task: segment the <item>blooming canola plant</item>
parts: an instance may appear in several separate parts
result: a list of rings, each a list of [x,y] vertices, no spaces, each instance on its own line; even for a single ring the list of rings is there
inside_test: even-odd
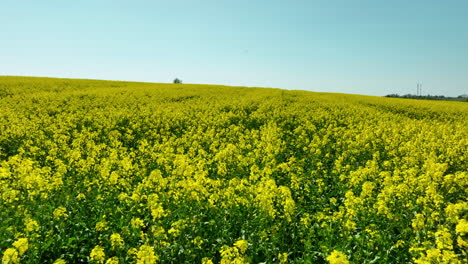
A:
[[[468,234],[468,103],[424,101],[274,89],[181,84],[162,84],[20,77],[0,77],[0,252],[3,263],[249,263],[463,263],[467,260]]]

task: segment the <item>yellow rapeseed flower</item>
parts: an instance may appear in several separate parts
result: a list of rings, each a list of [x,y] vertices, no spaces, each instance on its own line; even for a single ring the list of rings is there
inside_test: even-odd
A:
[[[17,250],[14,248],[9,248],[5,250],[5,251],[2,258],[2,264],[18,264],[20,261],[19,255]]]
[[[286,263],[288,259],[288,254],[286,253],[279,253],[278,255],[278,259],[280,262],[281,263]]]
[[[53,213],[54,219],[58,220],[62,218],[67,218],[67,214],[66,213],[67,211],[65,207],[59,206],[61,207],[59,207],[55,209],[54,209]]]
[[[19,239],[13,243],[13,246],[17,249],[20,256],[22,256],[27,250],[29,246],[27,238],[21,238]]]
[[[107,224],[107,222],[105,221],[101,221],[97,223],[95,227],[95,230],[98,231],[104,231],[108,229]]]
[[[124,201],[127,197],[128,199],[128,194],[124,193],[120,193],[118,197],[119,200],[122,201]]]
[[[202,248],[200,247],[202,246],[204,242],[202,238],[198,236],[196,237],[192,240],[192,243],[198,247],[198,248]]]
[[[201,264],[213,264],[213,262],[210,258],[204,257],[202,260]]]
[[[109,258],[105,263],[106,264],[119,264],[119,259],[116,257],[111,257],[113,258]]]
[[[463,235],[467,233],[468,233],[468,221],[464,219],[461,219],[457,225],[456,226],[456,233]]]
[[[131,221],[131,226],[135,229],[141,229],[139,228],[144,227],[144,221],[139,218],[132,218]]]
[[[104,249],[101,246],[97,245],[91,250],[90,256],[91,260],[97,263],[104,263],[105,257]]]
[[[457,237],[457,243],[460,248],[463,248],[468,249],[468,241],[465,240],[461,237]]]
[[[142,245],[139,249],[136,255],[137,257],[137,264],[152,264],[156,263],[159,259],[160,258],[156,255],[155,255],[153,247],[146,245]]]
[[[25,223],[25,230],[28,232],[34,232],[39,230],[39,223],[38,225],[37,221],[33,220],[30,218],[26,218]]]
[[[239,249],[242,254],[246,251],[248,246],[248,242],[245,240],[239,240],[235,242],[234,245],[235,246]]]
[[[119,248],[123,246],[123,242],[124,242],[121,236],[117,233],[113,233],[110,237],[111,244],[113,248]]]
[[[412,221],[412,227],[416,230],[421,230],[425,225],[425,218],[423,214],[418,213]]]
[[[339,251],[335,250],[326,258],[329,263],[332,264],[349,264],[349,262],[346,255]]]
[[[138,252],[139,251],[135,248],[131,248],[127,251],[127,255],[132,256],[136,256]]]

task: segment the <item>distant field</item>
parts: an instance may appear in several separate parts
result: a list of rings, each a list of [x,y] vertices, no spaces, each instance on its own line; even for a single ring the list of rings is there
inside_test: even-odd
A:
[[[4,263],[205,263],[466,263],[468,246],[468,104],[460,102],[426,101],[274,89],[180,84],[161,84],[44,78],[0,77],[0,254]]]

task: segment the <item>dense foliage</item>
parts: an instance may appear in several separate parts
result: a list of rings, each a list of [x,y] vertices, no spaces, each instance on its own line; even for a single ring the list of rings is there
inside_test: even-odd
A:
[[[406,263],[462,263],[467,259],[468,104],[459,102],[424,101],[254,88],[199,85],[163,84],[10,77],[0,77],[0,254],[4,263],[133,263]]]

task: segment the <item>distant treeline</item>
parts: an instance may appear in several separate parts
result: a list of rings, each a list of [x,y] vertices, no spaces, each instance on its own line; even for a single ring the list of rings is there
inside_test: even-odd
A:
[[[386,97],[400,98],[415,99],[434,100],[438,100],[455,101],[461,101],[468,102],[468,95],[460,95],[456,97],[448,97],[441,95],[418,95],[408,94],[404,95],[394,94],[390,94],[385,96]]]

